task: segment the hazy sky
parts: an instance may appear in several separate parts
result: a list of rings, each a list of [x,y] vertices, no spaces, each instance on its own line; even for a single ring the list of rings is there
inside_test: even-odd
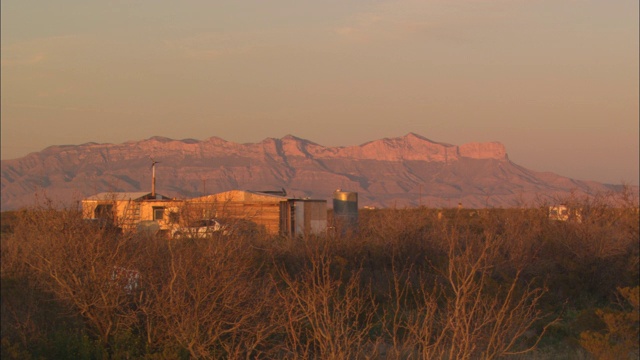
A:
[[[501,141],[513,162],[533,170],[553,172],[581,180],[639,184],[639,17],[638,0],[512,0],[282,1],[170,1],[149,0],[107,1],[64,1],[2,0],[1,5],[1,159],[17,158],[51,145],[80,144],[87,142],[118,143],[159,135],[177,139],[218,137],[243,144],[291,134],[327,146],[357,145],[372,140],[414,132],[436,141],[460,145],[469,142]]]

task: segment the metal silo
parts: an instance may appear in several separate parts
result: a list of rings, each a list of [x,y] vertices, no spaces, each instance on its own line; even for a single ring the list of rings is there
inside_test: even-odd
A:
[[[343,233],[357,231],[358,225],[358,193],[339,190],[334,191],[333,204],[334,217],[336,228]]]

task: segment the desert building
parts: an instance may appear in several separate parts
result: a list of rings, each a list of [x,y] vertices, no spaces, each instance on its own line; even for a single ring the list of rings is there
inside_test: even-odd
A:
[[[207,218],[217,218],[246,219],[264,227],[269,234],[279,234],[292,237],[314,234],[323,234],[327,227],[327,207],[326,200],[303,199],[287,196],[285,192],[265,192],[238,190],[232,190],[225,192],[191,199],[186,201],[185,208],[202,214],[201,216]]]
[[[251,221],[264,228],[271,235],[281,235],[291,237],[325,233],[327,226],[327,207],[326,200],[303,199],[287,196],[285,192],[232,190],[221,193],[183,200],[172,199],[162,195],[145,192],[130,192],[100,193],[82,200],[83,218],[105,220],[120,228],[125,232],[140,230],[141,226],[150,226],[160,232],[169,233],[175,228],[206,219],[216,219],[223,220],[241,219]]]
[[[152,223],[156,225],[158,231],[167,231],[179,222],[179,212],[184,202],[180,200],[173,199],[158,194],[154,195],[150,192],[105,192],[94,195],[82,200],[83,219],[98,219],[110,223],[126,232],[135,231],[142,225]]]

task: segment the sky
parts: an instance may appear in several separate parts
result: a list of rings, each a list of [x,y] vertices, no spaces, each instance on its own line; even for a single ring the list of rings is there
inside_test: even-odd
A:
[[[215,136],[238,143],[253,143],[290,134],[326,146],[349,146],[413,132],[438,142],[460,145],[470,142],[498,141],[504,144],[511,161],[534,171],[548,171],[576,179],[635,185],[639,184],[639,0],[320,0],[173,1],[153,0],[75,1],[2,0],[1,11],[1,159],[18,158],[53,145],[124,142],[157,136],[202,140]]]

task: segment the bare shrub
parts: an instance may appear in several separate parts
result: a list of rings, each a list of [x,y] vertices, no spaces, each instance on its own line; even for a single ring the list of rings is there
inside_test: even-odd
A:
[[[388,295],[388,304],[383,310],[382,318],[384,322],[383,327],[384,340],[380,346],[380,352],[386,358],[395,359],[418,358],[429,358],[433,353],[434,349],[439,349],[443,337],[436,334],[442,334],[442,329],[438,327],[437,318],[438,313],[437,288],[430,289],[420,274],[415,272],[413,268],[396,269],[395,261],[390,270],[391,274]]]
[[[147,279],[148,285],[147,299],[144,304],[149,321],[159,321],[154,327],[156,336],[165,341],[174,342],[182,346],[195,358],[251,358],[259,356],[266,348],[265,342],[276,328],[270,320],[269,303],[270,282],[262,283],[253,267],[252,260],[240,242],[211,241],[200,239],[171,240],[167,243],[168,259],[163,273],[153,272],[153,278]]]
[[[344,273],[345,264],[333,255],[329,249],[330,245],[317,241],[310,241],[306,246],[309,261],[299,274],[291,274],[281,267],[278,272],[284,286],[279,295],[284,310],[283,327],[286,335],[285,358],[302,359],[316,358],[321,359],[355,359],[372,357],[376,348],[369,336],[374,326],[375,305],[366,286],[362,287],[358,270],[348,275]]]
[[[542,335],[538,334],[531,344],[526,343],[530,331],[545,318],[538,306],[546,289],[521,282],[522,265],[512,263],[514,274],[495,272],[498,265],[508,260],[505,255],[508,238],[495,232],[496,228],[483,227],[480,233],[477,229],[462,227],[443,221],[438,232],[446,246],[446,261],[441,264],[432,264],[431,270],[440,275],[434,283],[424,270],[407,268],[399,270],[394,266],[389,298],[393,300],[384,317],[388,323],[384,326],[392,347],[387,351],[395,358],[446,358],[450,359],[493,358],[527,352],[533,349]]]
[[[21,353],[20,349],[27,349],[35,343],[43,342],[51,328],[43,325],[52,323],[52,319],[58,320],[60,316],[60,309],[57,305],[52,295],[44,291],[37,280],[37,275],[24,263],[25,253],[25,246],[10,233],[2,233],[0,272],[2,281],[1,292],[1,326],[3,357],[18,359],[28,357]],[[11,351],[5,353],[5,347],[10,347]]]
[[[119,278],[113,270],[120,268],[130,269],[136,252],[127,246],[126,238],[88,224],[81,219],[81,214],[74,210],[59,210],[48,207],[23,212],[13,236],[15,241],[20,243],[23,248],[23,261],[38,277],[42,287],[53,294],[58,299],[70,305],[72,309],[86,320],[90,328],[98,337],[105,346],[109,346],[112,336],[118,332],[129,328],[135,323],[136,317],[135,310],[130,307],[133,288],[127,287],[127,279]]]
[[[566,235],[560,239],[567,248],[580,259],[596,258],[603,259],[623,254],[629,251],[631,246],[637,243],[638,235],[638,226],[637,196],[628,190],[620,192],[614,192],[600,193],[593,196],[573,196],[560,200],[560,202],[577,211],[579,215],[575,220],[560,224],[565,226]]]
[[[640,348],[638,342],[640,334],[640,286],[633,288],[619,288],[618,292],[628,304],[621,304],[620,309],[612,310],[606,310],[600,309],[596,310],[596,314],[604,323],[606,327],[605,332],[589,331],[582,332],[580,336],[580,344],[598,359],[637,359],[640,355]]]
[[[638,228],[640,219],[637,209],[637,194],[625,191],[617,193],[604,193],[588,197],[576,196],[561,200],[570,208],[579,210],[580,217],[574,220],[564,221],[549,221],[544,232],[547,239],[543,255],[548,264],[539,268],[555,272],[551,284],[558,298],[569,297],[571,302],[580,299],[580,294],[589,293],[590,297],[603,299],[610,298],[615,291],[616,287],[637,285],[639,270],[638,262],[639,254]]]

